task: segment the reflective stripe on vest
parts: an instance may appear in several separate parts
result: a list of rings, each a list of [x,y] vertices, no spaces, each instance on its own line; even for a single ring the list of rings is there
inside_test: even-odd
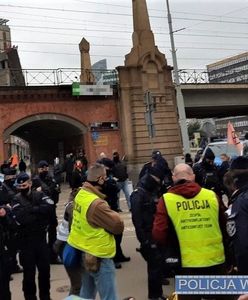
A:
[[[224,250],[221,231],[219,225],[219,204],[214,192],[203,188],[194,198],[187,199],[179,195],[171,193],[164,194],[164,200],[167,210],[169,216],[172,221],[178,237],[180,248],[182,264],[182,267],[207,267],[217,265],[225,262]]]
[[[102,228],[96,227],[92,227],[87,221],[86,215],[89,207],[93,201],[99,198],[98,196],[82,188],[78,193],[74,200],[73,219],[69,236],[68,243],[75,248],[84,251],[93,255],[97,257],[104,258],[111,258],[115,256],[116,249],[114,235],[109,233]]]

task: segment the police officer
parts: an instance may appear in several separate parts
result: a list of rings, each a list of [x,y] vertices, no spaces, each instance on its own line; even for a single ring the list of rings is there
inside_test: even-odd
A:
[[[174,186],[167,192],[159,202],[157,206],[157,210],[153,226],[153,239],[158,243],[165,246],[169,245],[168,235],[170,227],[174,227],[175,233],[179,242],[180,248],[182,270],[182,274],[187,275],[224,275],[226,271],[225,266],[225,258],[223,236],[225,229],[225,223],[224,208],[222,203],[213,191],[201,187],[194,182],[195,176],[190,166],[181,162],[174,168],[173,175]],[[202,295],[178,295],[179,300],[193,299],[198,300],[202,299]],[[213,297],[216,299],[233,299],[225,295]],[[207,295],[203,297],[209,299]]]
[[[38,176],[35,176],[33,181],[35,181],[35,183],[34,183],[37,188],[41,188],[42,191],[54,201],[52,216],[51,217],[48,232],[48,243],[50,251],[50,263],[53,264],[61,264],[61,262],[57,254],[54,252],[53,247],[54,242],[55,244],[56,238],[56,229],[58,224],[56,212],[56,204],[58,203],[59,199],[60,188],[58,183],[55,180],[49,173],[49,166],[47,162],[48,161],[42,160],[38,163]]]
[[[161,152],[158,150],[154,150],[152,153],[152,160],[146,163],[142,168],[139,175],[139,179],[141,179],[146,173],[150,173],[151,168],[155,168],[159,170],[161,175],[160,174],[161,184],[161,191],[158,192],[158,196],[160,196],[167,191],[167,188],[171,186],[172,182],[172,174],[167,162],[163,157]]]
[[[137,238],[140,243],[140,253],[147,263],[148,281],[148,298],[154,300],[167,299],[163,296],[162,283],[162,257],[158,248],[155,242],[152,238],[152,229],[154,217],[156,210],[157,195],[158,191],[161,187],[161,183],[160,179],[161,175],[159,170],[155,168],[151,168],[139,181],[137,187],[130,196],[132,219],[135,229]]]
[[[220,182],[218,171],[214,163],[215,156],[213,152],[210,148],[208,148],[205,153],[203,158],[201,162],[196,163],[193,167],[193,171],[195,175],[195,182],[199,184],[202,187],[213,190],[218,196],[221,200],[222,199],[223,191],[221,181]]]
[[[37,266],[39,274],[38,278],[39,288],[39,300],[50,300],[50,274],[49,253],[46,238],[49,221],[53,208],[54,204],[52,200],[42,192],[35,190],[31,190],[32,183],[27,173],[21,173],[17,178],[17,188],[19,192],[16,196],[14,202],[12,209],[13,214],[17,222],[18,226],[20,249],[20,260],[24,270],[23,277],[23,291],[25,300],[37,300],[36,293],[35,275]]]
[[[16,170],[17,169],[8,167],[3,169],[4,179],[3,183],[1,185],[0,204],[11,204],[14,197],[16,193],[16,190],[14,185],[16,178]]]
[[[12,205],[14,197],[15,197],[16,193],[16,189],[14,184],[16,179],[16,168],[6,167],[4,169],[3,167],[4,181],[0,187],[0,205]],[[22,268],[18,265],[17,258],[17,251],[18,246],[16,242],[16,238],[15,236],[16,232],[14,230],[10,229],[9,233],[9,237],[7,243],[8,250],[9,256],[11,259],[11,272],[14,273],[18,273],[22,272]]]
[[[229,204],[229,208],[227,211],[228,220],[227,223],[227,232],[231,239],[231,247],[233,247],[232,252],[234,255],[234,265],[237,265],[238,273],[242,275],[248,275],[248,242],[246,237],[248,233],[248,158],[240,156],[232,161],[229,171],[225,174],[224,178],[224,182],[230,194]]]
[[[11,272],[10,259],[8,252],[7,245],[7,241],[9,234],[9,230],[13,225],[13,220],[11,217],[10,211],[8,207],[2,206],[0,208],[0,299],[9,300],[11,300],[11,294],[9,285]]]

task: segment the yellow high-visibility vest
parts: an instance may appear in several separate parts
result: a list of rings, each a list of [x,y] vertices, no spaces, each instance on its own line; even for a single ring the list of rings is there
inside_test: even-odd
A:
[[[116,248],[115,240],[113,234],[109,233],[102,228],[98,227],[94,227],[90,225],[87,221],[86,215],[89,207],[93,201],[99,198],[97,195],[91,192],[81,188],[74,200],[73,219],[69,236],[67,242],[72,246],[77,249],[84,251],[93,255],[97,257],[104,258],[111,258],[115,256]]]
[[[174,226],[179,242],[181,255],[182,267],[208,267],[224,263],[225,259],[222,235],[219,224],[219,206],[218,201],[214,192],[203,188],[194,198],[188,199],[176,194],[168,193],[163,195],[168,214]]]

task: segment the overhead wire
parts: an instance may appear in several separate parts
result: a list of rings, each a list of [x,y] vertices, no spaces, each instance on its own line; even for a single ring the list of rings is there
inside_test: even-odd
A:
[[[91,11],[83,10],[76,9],[78,10],[71,9],[55,8],[27,6],[16,5],[6,4],[0,4],[0,7],[13,7],[17,8],[28,9],[52,11],[68,12],[79,13],[94,14],[109,15],[124,16],[133,17],[131,16],[133,15],[125,13],[109,12]],[[207,19],[178,17],[174,17],[173,19],[184,20],[195,21],[214,22],[226,23],[247,25],[248,21],[243,22],[237,21],[231,21],[219,20]],[[160,16],[150,15],[150,19],[151,18],[165,19],[165,16]]]
[[[55,34],[48,31],[43,33],[49,34],[64,35],[68,35],[72,36],[73,34],[68,34],[65,32],[61,33],[57,31],[61,30],[80,31],[84,30],[87,31],[101,32],[118,33],[132,33],[132,31],[109,30],[105,30],[101,29],[97,30],[88,28],[83,29],[69,28],[64,28],[36,26],[12,25],[15,26],[15,30],[25,31],[25,29],[19,29],[22,28],[29,28],[46,29],[57,30]],[[50,11],[71,12],[82,12],[88,14],[92,13],[104,15],[131,16],[131,14],[108,12],[102,12],[79,10],[73,10],[52,8],[36,7],[29,6],[11,5],[4,5],[0,4],[0,8],[2,6],[33,9]],[[241,22],[241,21],[213,20],[204,19],[198,18],[186,18],[174,17],[174,19],[189,21],[213,22],[217,22],[225,24],[232,24],[247,25],[248,21]],[[185,36],[206,37],[236,39],[242,39],[245,37],[234,35],[236,36],[230,36],[218,34],[210,35],[212,34],[200,34],[180,33],[182,32],[175,34],[178,36]],[[194,49],[217,50],[244,51],[244,49],[223,48],[219,47],[218,48],[204,47],[179,47],[182,49]],[[34,51],[22,50],[18,51],[24,52],[28,52],[41,53],[75,55],[79,54],[52,52]],[[103,45],[91,44],[91,46],[100,47],[126,47],[126,45],[113,45],[109,44]],[[45,42],[37,41],[37,43],[53,44],[62,45],[74,45],[73,43]],[[38,15],[36,16],[52,19],[57,19],[70,20],[75,21],[75,19],[69,19],[56,16],[57,17],[49,16],[42,16]],[[212,60],[216,58],[203,58],[178,58],[179,60],[183,59],[185,60],[189,59],[194,60]],[[124,57],[122,56],[110,55],[105,55],[92,55],[90,56],[113,57]],[[196,14],[199,16],[209,16],[217,18],[221,18],[221,16],[210,15],[204,14]],[[86,23],[92,23],[92,22],[106,25],[106,22],[95,22],[90,20],[86,20]],[[245,18],[224,17],[229,19],[248,20]],[[152,18],[165,19],[165,16],[149,16]],[[168,35],[168,33],[164,32],[156,32],[157,35]],[[97,38],[114,38],[112,35],[112,37],[94,36]],[[83,1],[85,2],[99,4],[104,4],[100,3],[91,1]],[[123,24],[115,23],[111,23],[117,25],[124,27]],[[239,35],[248,35],[245,33],[239,32]],[[116,4],[113,6],[120,7],[126,7]],[[194,15],[194,13],[190,13],[184,12],[184,14],[189,14]],[[74,24],[80,25],[83,23],[79,22]],[[169,47],[161,47],[160,48],[166,49]],[[156,11],[160,11],[162,10],[150,9]],[[183,14],[183,12],[174,12],[179,14],[179,13]],[[22,43],[19,41],[15,41],[15,43]],[[31,32],[42,32],[40,31],[33,31]],[[21,41],[25,43],[31,43],[29,42]],[[193,25],[189,27],[194,27]]]
[[[46,51],[26,50],[19,50],[17,51],[24,52],[38,53],[45,54],[53,54],[68,55],[77,56],[79,55],[75,53],[57,52]],[[123,55],[118,55],[100,54],[93,54],[92,57],[109,57],[122,58],[125,56]],[[203,57],[205,58],[200,58],[194,57],[193,60],[208,60],[217,59],[215,58],[209,58]],[[181,59],[190,60],[193,58],[178,58]]]
[[[44,44],[55,45],[76,46],[79,44],[75,43],[63,42],[36,41],[22,41],[14,40],[13,43],[28,44]],[[211,50],[224,51],[222,50],[231,51],[235,50],[240,51],[245,51],[248,49],[241,48],[243,49],[237,48],[223,48],[217,47],[219,48],[211,47],[206,47],[182,46],[179,48],[183,49],[192,50]],[[90,43],[90,46],[95,47],[125,47],[130,48],[130,45],[126,44],[100,44]],[[168,47],[162,46],[161,49],[170,49],[169,45]],[[3,39],[0,39],[0,41],[3,41]]]

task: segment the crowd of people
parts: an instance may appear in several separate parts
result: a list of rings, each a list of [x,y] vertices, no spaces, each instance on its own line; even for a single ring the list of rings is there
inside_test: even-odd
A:
[[[248,157],[239,157],[231,161],[223,152],[222,156],[223,164],[218,169],[214,164],[214,153],[209,149],[198,163],[194,164],[190,156],[171,171],[166,161],[159,150],[152,151],[151,161],[144,165],[140,172],[138,182],[133,192],[130,194],[127,166],[117,151],[113,152],[113,157],[109,158],[102,152],[96,163],[89,167],[86,158],[74,159],[72,153],[67,156],[63,168],[55,158],[52,175],[49,171],[49,164],[45,159],[38,162],[36,172],[31,176],[27,174],[24,160],[17,166],[10,161],[2,164],[1,169],[4,179],[0,186],[0,299],[11,300],[10,282],[12,273],[23,272],[23,283],[22,288],[25,300],[37,300],[37,293],[40,300],[51,300],[50,291],[50,264],[64,264],[70,284],[69,295],[75,295],[85,299],[95,299],[98,292],[101,300],[118,300],[115,270],[122,267],[122,263],[129,262],[131,258],[123,254],[122,243],[124,223],[121,217],[120,190],[124,193],[140,247],[136,249],[147,263],[147,295],[149,300],[163,300],[167,299],[163,292],[163,286],[169,283],[168,278],[173,277],[177,274],[188,275],[223,275],[227,274],[248,275],[248,243],[245,237],[248,231]],[[61,176],[64,170],[71,190],[62,221],[58,224],[56,213],[56,206],[59,200]],[[178,295],[178,300],[195,299],[213,299],[207,295]],[[246,295],[215,295],[214,299],[245,299]],[[36,269],[38,270],[38,289],[35,282]],[[136,299],[129,296],[126,300]]]

